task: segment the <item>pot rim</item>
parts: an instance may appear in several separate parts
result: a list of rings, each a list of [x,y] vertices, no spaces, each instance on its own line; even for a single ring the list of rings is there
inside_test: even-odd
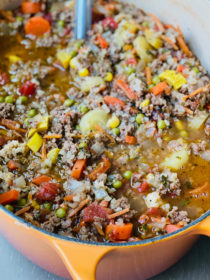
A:
[[[29,228],[31,228],[44,234],[50,237],[63,240],[81,244],[88,245],[99,246],[116,247],[126,247],[140,245],[145,245],[151,243],[155,243],[155,242],[170,238],[171,237],[189,229],[194,226],[198,224],[210,215],[210,210],[209,210],[198,218],[187,225],[174,232],[170,233],[171,234],[162,235],[152,238],[133,242],[117,243],[112,242],[108,243],[104,242],[88,241],[81,240],[76,238],[64,236],[49,232],[43,229],[40,229],[21,218],[10,212],[1,205],[0,206],[0,210],[1,210],[6,214],[12,218],[13,218],[25,226]]]

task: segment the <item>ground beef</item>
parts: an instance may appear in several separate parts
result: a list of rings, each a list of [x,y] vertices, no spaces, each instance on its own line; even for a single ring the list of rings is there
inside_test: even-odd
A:
[[[173,206],[172,210],[168,213],[168,219],[169,217],[172,224],[182,223],[180,224],[185,225],[189,223],[190,221],[189,217],[188,219],[188,215],[187,211],[178,211],[178,207],[177,206]]]
[[[55,232],[56,228],[60,226],[61,224],[61,219],[58,218],[54,212],[51,213],[53,214],[50,214],[47,221],[41,224],[41,228],[45,229],[46,230],[51,232]]]
[[[15,109],[15,105],[12,104],[0,103],[0,118],[11,118],[12,115]]]
[[[190,147],[194,155],[199,155],[201,151],[202,152],[205,151],[207,144],[205,141],[202,141],[198,143],[191,143]]]

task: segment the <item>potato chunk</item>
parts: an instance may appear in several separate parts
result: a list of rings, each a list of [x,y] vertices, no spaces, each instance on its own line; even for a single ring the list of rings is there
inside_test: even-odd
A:
[[[168,168],[172,170],[177,170],[179,169],[186,164],[189,159],[189,151],[185,149],[181,149],[183,150],[176,151],[169,155],[164,161],[161,166],[161,167],[166,168]]]

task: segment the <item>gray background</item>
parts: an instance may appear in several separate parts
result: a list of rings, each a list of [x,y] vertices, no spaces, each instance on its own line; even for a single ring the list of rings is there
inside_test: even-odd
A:
[[[163,273],[157,276],[152,278],[151,280],[210,280],[210,238],[206,237],[201,237],[195,245],[188,254],[175,265]],[[0,280],[49,280],[64,280],[47,272],[33,264],[19,253],[0,235]]]

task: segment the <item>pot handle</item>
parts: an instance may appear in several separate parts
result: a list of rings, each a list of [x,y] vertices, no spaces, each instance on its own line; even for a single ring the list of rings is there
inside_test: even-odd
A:
[[[200,223],[199,224],[197,227],[198,233],[201,234],[205,235],[210,237],[210,214],[207,218]]]
[[[77,242],[65,241],[57,239],[53,239],[52,242],[58,253],[59,254],[72,278],[75,280],[95,280],[96,278],[95,276],[97,264],[104,255],[114,248],[110,246],[104,246],[90,245],[84,244]]]

